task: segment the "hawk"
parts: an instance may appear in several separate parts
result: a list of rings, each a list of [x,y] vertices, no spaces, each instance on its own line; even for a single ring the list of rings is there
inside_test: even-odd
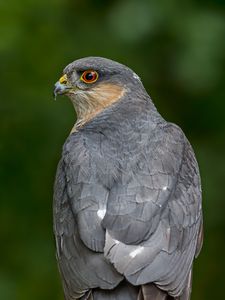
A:
[[[54,95],[68,95],[76,111],[77,120],[63,147],[62,156],[58,166],[54,188],[54,231],[56,242],[57,259],[66,300],[82,299],[93,300],[163,300],[169,299],[190,300],[193,260],[200,253],[203,237],[200,175],[196,159],[191,146],[181,129],[177,126],[164,120],[157,110],[138,76],[129,68],[117,62],[105,58],[95,57],[87,57],[72,62],[64,69],[63,75],[55,85]]]

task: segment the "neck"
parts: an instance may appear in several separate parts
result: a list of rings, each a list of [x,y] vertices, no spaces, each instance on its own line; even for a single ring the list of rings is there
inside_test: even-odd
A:
[[[73,94],[69,95],[76,111],[77,116],[77,120],[71,132],[72,133],[79,130],[82,127],[88,122],[105,109],[110,106],[114,103],[121,99],[125,92],[125,89],[121,86],[114,84],[110,84],[104,83],[106,84],[101,84],[89,90],[78,90]]]

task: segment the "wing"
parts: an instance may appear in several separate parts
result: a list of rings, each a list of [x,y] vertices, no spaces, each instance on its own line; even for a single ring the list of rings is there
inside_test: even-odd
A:
[[[144,150],[132,159],[135,163],[128,165],[121,176],[121,180],[114,185],[108,196],[107,211],[102,223],[106,230],[105,256],[128,281],[135,285],[140,285],[151,282],[155,282],[159,288],[167,291],[173,296],[179,296],[185,288],[191,269],[193,260],[201,245],[200,228],[202,223],[200,178],[197,163],[192,148],[182,132],[177,126],[169,124],[161,130],[158,130]]]
[[[65,298],[70,299],[78,298],[85,294],[89,289],[99,287],[103,289],[111,289],[117,285],[123,278],[115,269],[104,257],[103,253],[93,252],[103,250],[104,240],[104,231],[101,226],[97,212],[105,203],[107,196],[107,191],[101,186],[96,184],[93,176],[90,171],[90,157],[82,142],[74,143],[71,136],[65,146],[62,159],[59,163],[55,182],[54,193],[54,231],[56,240],[57,256],[58,263],[63,283]],[[97,196],[99,200],[97,203],[96,198]]]

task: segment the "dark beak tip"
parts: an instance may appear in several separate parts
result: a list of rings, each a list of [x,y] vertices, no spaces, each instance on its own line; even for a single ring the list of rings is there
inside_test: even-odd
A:
[[[57,92],[56,94],[54,90],[53,92],[53,97],[55,101],[57,97]]]
[[[60,89],[57,87],[55,87],[53,93],[53,97],[55,101],[59,93]]]

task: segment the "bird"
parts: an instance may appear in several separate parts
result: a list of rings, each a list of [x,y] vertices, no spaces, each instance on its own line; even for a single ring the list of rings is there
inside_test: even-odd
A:
[[[76,60],[66,66],[54,87],[54,96],[65,95],[69,97],[76,111],[76,121],[62,149],[62,155],[57,168],[54,186],[53,209],[53,219],[57,262],[62,281],[65,300],[189,300],[191,296],[193,262],[200,252],[203,241],[203,220],[201,182],[198,164],[193,150],[187,138],[179,126],[167,121],[160,115],[144,87],[140,78],[132,69],[118,62],[102,57],[84,57]]]

